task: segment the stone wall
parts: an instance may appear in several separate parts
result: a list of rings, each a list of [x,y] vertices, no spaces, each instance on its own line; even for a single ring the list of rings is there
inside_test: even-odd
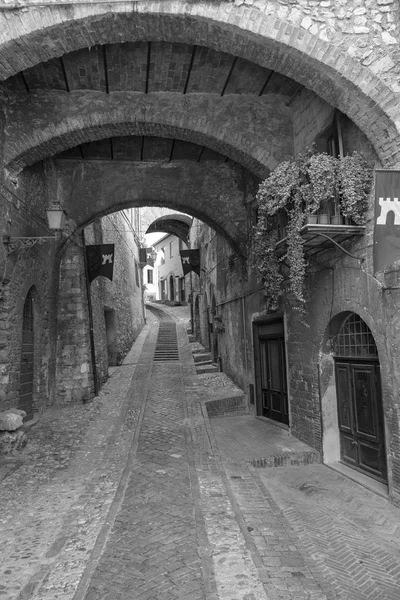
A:
[[[23,305],[30,289],[33,293],[34,321],[34,379],[33,404],[35,412],[42,410],[50,404],[48,374],[50,353],[49,338],[49,317],[48,308],[50,297],[49,289],[54,262],[54,252],[55,242],[49,240],[43,244],[6,253],[6,247],[1,244],[0,257],[2,268],[2,284],[0,294],[0,329],[1,333],[0,350],[0,405],[6,409],[17,405],[19,396],[21,361]],[[0,203],[5,219],[2,223],[3,234],[11,235],[36,236],[51,235],[42,221],[47,195],[45,165],[37,165],[24,173],[19,179],[17,187],[7,179],[3,180],[5,187],[0,187]]]
[[[139,260],[138,237],[120,211],[107,216],[85,229],[85,237],[87,245],[95,243],[115,244],[115,256],[113,282],[104,277],[98,277],[91,283],[91,291],[95,339],[96,357],[98,376],[101,381],[108,377],[108,367],[110,363],[110,356],[107,350],[107,335],[114,335],[115,341],[112,351],[111,361],[114,366],[120,364],[130,349],[134,341],[143,327],[144,319],[142,300],[142,280]],[[107,320],[105,315],[106,311],[111,311],[110,320],[116,320],[110,326],[107,333]],[[109,331],[114,327],[116,331]]]

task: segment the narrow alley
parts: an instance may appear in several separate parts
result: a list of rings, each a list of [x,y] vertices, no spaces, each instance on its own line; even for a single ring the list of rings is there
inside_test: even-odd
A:
[[[30,432],[28,446],[16,457],[1,461],[0,511],[0,597],[9,600],[45,599],[82,600],[176,600],[259,600],[263,599],[364,600],[399,600],[400,581],[400,511],[385,499],[318,462],[317,454],[277,426],[247,415],[207,416],[207,402],[225,395],[217,376],[197,376],[187,329],[187,307],[147,309],[147,324],[121,366],[115,367],[109,380],[93,403],[50,410]]]

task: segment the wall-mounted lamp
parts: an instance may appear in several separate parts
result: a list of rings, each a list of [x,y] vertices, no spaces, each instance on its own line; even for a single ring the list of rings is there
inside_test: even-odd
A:
[[[7,253],[9,254],[17,249],[29,248],[37,244],[42,244],[48,241],[56,239],[56,236],[19,237],[12,237],[5,235],[3,237],[3,242],[6,247]],[[62,230],[64,226],[66,214],[59,204],[55,203],[47,209],[48,228],[54,231]]]

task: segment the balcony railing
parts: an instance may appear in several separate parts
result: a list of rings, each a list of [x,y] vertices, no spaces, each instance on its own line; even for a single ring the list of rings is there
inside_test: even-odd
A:
[[[311,256],[334,246],[338,246],[343,251],[347,253],[340,245],[355,236],[360,236],[364,234],[365,230],[365,226],[361,225],[356,225],[341,215],[320,214],[308,215],[306,222],[300,232],[303,239],[303,248],[306,256]],[[283,256],[287,250],[287,233],[284,216],[283,214],[278,216],[278,234],[279,240],[276,246],[276,252],[279,257]]]

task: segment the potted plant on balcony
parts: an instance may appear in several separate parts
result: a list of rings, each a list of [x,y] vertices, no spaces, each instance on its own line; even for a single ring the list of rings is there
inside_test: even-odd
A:
[[[373,175],[372,167],[368,163],[364,156],[357,152],[353,152],[353,154],[341,158],[338,162],[338,191],[340,210],[343,216],[349,219],[358,225],[364,224],[368,207],[368,201]]]
[[[308,222],[317,222],[309,217],[316,217],[319,211],[318,220],[321,223],[329,223],[329,214],[335,199],[335,195],[337,176],[337,159],[325,153],[317,153],[313,147],[305,164],[305,175],[308,182],[304,190],[306,193],[306,209],[308,217]]]
[[[295,160],[282,162],[260,185],[256,196],[259,216],[253,241],[253,262],[264,285],[270,309],[277,308],[283,279],[280,269],[280,262],[275,251],[278,240],[278,223],[283,212],[287,223],[287,251],[286,258],[289,269],[289,289],[292,295],[293,307],[304,313],[304,292],[305,261],[301,231],[307,218],[318,215],[321,224],[321,215],[326,214],[325,222],[329,224],[329,215],[333,207],[339,222],[340,212],[357,224],[362,224],[365,220],[369,191],[372,178],[372,170],[362,156],[357,153],[339,160],[324,153],[317,153],[314,147],[298,155]]]

